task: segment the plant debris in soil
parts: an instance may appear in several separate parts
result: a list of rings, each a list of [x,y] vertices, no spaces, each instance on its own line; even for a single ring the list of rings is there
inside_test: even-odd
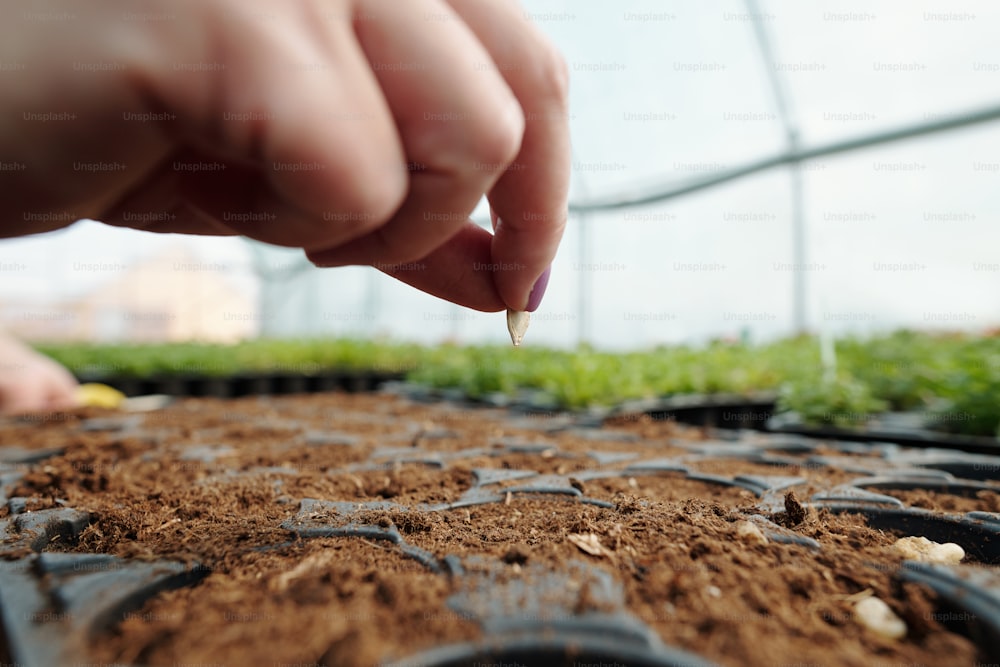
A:
[[[75,543],[53,543],[47,550],[110,554],[141,560],[171,559],[204,565],[212,572],[197,585],[157,594],[95,641],[85,661],[167,665],[186,663],[370,665],[450,643],[483,637],[478,622],[449,603],[470,581],[433,572],[389,542],[368,537],[301,537],[281,524],[296,520],[302,498],[351,504],[350,522],[398,532],[406,542],[440,559],[455,555],[468,565],[486,559],[508,580],[565,572],[579,561],[608,574],[620,589],[623,609],[655,631],[664,642],[726,665],[826,664],[833,654],[842,665],[898,664],[973,665],[981,658],[972,642],[935,621],[936,596],[927,589],[892,577],[902,558],[892,546],[901,535],[871,529],[862,516],[817,511],[789,490],[783,511],[768,515],[755,507],[756,496],[745,489],[685,478],[681,473],[632,474],[624,468],[639,461],[689,456],[685,444],[705,442],[703,430],[637,419],[615,423],[607,440],[547,429],[551,419],[513,418],[503,411],[417,403],[389,396],[330,394],[232,400],[190,399],[134,421],[113,411],[83,411],[24,430],[17,422],[0,426],[0,443],[30,451],[56,447],[63,452],[28,466],[8,495],[26,497],[31,510],[64,505],[89,511],[94,519]],[[527,493],[516,489],[525,479],[507,478],[490,487],[500,500],[464,506],[451,506],[474,486],[481,469],[566,476],[566,493]],[[856,601],[871,595],[883,601],[906,625],[905,637],[891,640],[857,622]],[[747,517],[758,514],[820,543],[821,549],[746,536]],[[574,591],[573,614],[609,610],[609,603],[584,582]],[[809,489],[840,483],[844,474],[832,468],[809,467]],[[758,464],[732,458],[711,470],[718,474],[759,474]],[[601,464],[593,452],[627,455]],[[334,511],[310,520],[344,522]],[[88,430],[92,418],[106,419],[105,428]],[[603,478],[580,474],[596,470],[616,472]],[[586,496],[611,506],[581,502]]]

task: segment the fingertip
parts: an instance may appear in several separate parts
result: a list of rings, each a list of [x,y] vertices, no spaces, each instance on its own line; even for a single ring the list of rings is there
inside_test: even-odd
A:
[[[543,272],[535,282],[528,296],[525,312],[535,312],[539,307],[547,289],[549,283],[551,271],[551,265],[543,271]]]
[[[540,224],[522,211],[524,224],[508,224],[508,218],[501,212],[497,231],[492,240],[492,262],[495,267],[494,276],[498,291],[511,309],[532,312],[538,309],[546,292],[551,274],[551,266],[558,251],[559,244],[565,228],[564,217],[557,220],[557,215],[544,215]]]

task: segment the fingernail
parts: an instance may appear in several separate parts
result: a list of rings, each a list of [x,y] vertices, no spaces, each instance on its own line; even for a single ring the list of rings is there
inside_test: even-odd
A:
[[[528,312],[533,312],[537,310],[540,305],[543,298],[550,278],[551,266],[549,266],[536,281],[529,295],[528,302],[525,310]]]

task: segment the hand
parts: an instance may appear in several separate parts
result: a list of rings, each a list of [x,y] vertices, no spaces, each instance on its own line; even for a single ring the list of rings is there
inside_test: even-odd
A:
[[[10,414],[67,409],[77,405],[76,393],[77,383],[75,379],[65,368],[16,340],[0,333],[0,414]]]
[[[17,0],[0,6],[0,62],[19,65],[2,72],[0,143],[4,162],[24,166],[1,174],[0,211],[5,236],[51,230],[85,217],[150,231],[245,236],[284,246],[301,247],[317,265],[371,264],[429,293],[478,310],[525,309],[532,286],[553,259],[566,222],[569,164],[566,67],[560,57],[511,0],[292,0],[264,2],[237,0],[96,0],[86,3],[56,0],[44,6]],[[500,224],[494,236],[470,223],[468,215],[485,193]]]

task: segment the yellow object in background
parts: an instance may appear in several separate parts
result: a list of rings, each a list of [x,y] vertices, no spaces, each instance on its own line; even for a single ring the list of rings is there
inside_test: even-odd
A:
[[[86,383],[78,386],[76,395],[78,400],[81,405],[91,407],[119,408],[126,399],[126,396],[121,392],[109,386],[98,383]]]

